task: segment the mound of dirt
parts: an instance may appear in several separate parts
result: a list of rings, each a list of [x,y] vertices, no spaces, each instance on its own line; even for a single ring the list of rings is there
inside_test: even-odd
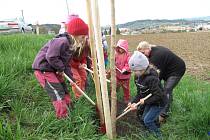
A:
[[[117,121],[116,126],[117,131],[117,135],[122,137],[127,136],[131,137],[132,135],[132,138],[135,138],[134,134],[139,134],[144,131],[145,131],[145,127],[141,124],[138,118],[137,119],[136,111],[131,111]],[[118,101],[117,104],[118,115],[116,116],[120,115],[127,106],[128,105],[121,101]]]

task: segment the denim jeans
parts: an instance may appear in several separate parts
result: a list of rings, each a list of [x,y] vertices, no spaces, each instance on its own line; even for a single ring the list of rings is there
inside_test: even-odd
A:
[[[180,76],[171,76],[165,81],[164,82],[164,92],[167,96],[167,99],[166,104],[162,110],[161,112],[161,116],[163,117],[167,117],[168,115],[169,109],[171,104],[173,100],[173,93],[172,95],[173,90],[179,82],[182,77]]]
[[[162,107],[153,105],[145,105],[145,107],[142,117],[143,120],[145,125],[149,130],[151,132],[155,134],[155,136],[160,137],[161,137],[161,133],[158,127],[155,122],[155,121],[158,117],[159,116],[162,109]]]

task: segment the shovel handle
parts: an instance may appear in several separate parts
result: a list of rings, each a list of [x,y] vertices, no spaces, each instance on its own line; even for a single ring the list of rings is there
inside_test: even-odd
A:
[[[127,110],[124,112],[116,118],[116,120],[120,119],[122,117],[126,114],[131,111],[131,108],[127,107],[127,108],[123,110]],[[151,92],[150,94],[143,98],[145,100],[152,96]],[[141,102],[138,102],[135,106],[135,107],[141,104],[139,103]],[[128,108],[129,108],[129,109],[128,110]]]
[[[64,76],[68,81],[74,85],[75,85],[76,89],[80,91],[79,92],[83,94],[85,97],[86,98],[87,98],[89,102],[95,106],[96,104],[86,95],[88,94],[86,94],[77,86],[75,82],[74,83],[72,79],[70,79],[64,72]]]
[[[94,72],[86,67],[83,67],[83,68],[93,74]],[[106,81],[110,83],[110,80],[106,79]]]
[[[115,67],[121,74],[122,72],[118,67]]]
[[[130,108],[130,106],[128,106],[122,111],[124,112]]]

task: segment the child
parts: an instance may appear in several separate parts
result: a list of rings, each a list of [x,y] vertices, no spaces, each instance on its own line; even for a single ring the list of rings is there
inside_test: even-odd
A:
[[[108,63],[108,44],[106,40],[106,36],[102,33],[102,43],[103,47],[104,57],[105,67],[107,67]]]
[[[77,18],[80,16],[76,14],[72,14],[70,15],[69,15],[66,22],[61,22],[61,27],[59,31],[59,34],[62,34],[66,32],[66,26],[72,19]]]
[[[69,64],[71,68],[71,70],[73,74],[73,78],[74,78],[76,83],[80,88],[83,92],[84,91],[87,83],[86,84],[87,78],[87,74],[86,69],[83,68],[86,67],[87,67],[87,56],[88,56],[90,51],[89,50],[89,46],[86,41],[85,46],[79,46],[81,47],[81,51],[80,48],[77,48],[73,55],[73,57],[69,63]],[[73,86],[72,85],[72,89],[74,93],[76,99],[78,99],[80,98],[82,94]]]
[[[139,76],[138,83],[139,87],[139,91],[131,103],[127,104],[133,109],[131,110],[136,109],[135,104],[140,101],[141,105],[145,105],[145,108],[142,117],[144,124],[149,130],[150,132],[154,133],[157,137],[161,137],[161,133],[155,122],[155,121],[158,117],[164,105],[164,102],[165,96],[161,87],[161,83],[160,83],[157,71],[153,67],[149,65],[149,62],[146,56],[141,53],[142,52],[135,51],[133,55],[131,57],[129,61],[129,65],[131,70],[134,72],[135,76]],[[145,100],[143,98],[150,94],[151,92],[152,96]]]
[[[122,86],[124,93],[124,102],[127,103],[129,102],[130,98],[130,86],[129,88],[131,74],[130,69],[128,63],[130,56],[128,52],[128,42],[126,40],[120,39],[117,44],[117,46],[115,52],[115,59],[116,73],[117,83],[117,87],[118,89],[121,85]]]
[[[87,67],[87,56],[90,55],[90,50],[88,40],[87,41],[88,32],[84,32],[81,30],[81,33],[80,32],[80,31],[76,32],[75,33],[74,29],[79,28],[83,29],[88,29],[88,27],[87,25],[82,19],[78,18],[74,18],[68,23],[71,23],[73,26],[68,30],[73,30],[69,32],[71,33],[70,34],[75,37],[73,37],[75,41],[75,46],[77,46],[74,53],[73,53],[71,61],[69,61],[69,65],[73,74],[73,78],[74,78],[76,83],[81,90],[84,91],[85,89],[86,82],[87,78],[87,73],[84,67]],[[75,95],[75,98],[78,99],[80,98],[82,94],[77,90],[75,86],[72,86],[72,89]],[[85,36],[77,36],[78,32],[79,34],[82,34]],[[81,41],[82,39],[82,43]]]
[[[71,58],[77,46],[76,47],[74,37],[82,38],[88,34],[88,29],[87,25],[82,24],[73,22],[69,22],[67,25],[67,34],[56,37],[51,40],[46,44],[41,49],[38,53],[33,63],[32,67],[35,71],[34,73],[37,79],[41,85],[47,92],[51,99],[56,112],[56,117],[60,119],[60,118],[64,118],[68,116],[67,110],[67,106],[71,105],[71,99],[65,83],[64,80],[63,73],[67,74],[70,78],[72,78],[72,74],[69,65],[68,65]],[[83,42],[85,41],[81,39],[77,42]]]

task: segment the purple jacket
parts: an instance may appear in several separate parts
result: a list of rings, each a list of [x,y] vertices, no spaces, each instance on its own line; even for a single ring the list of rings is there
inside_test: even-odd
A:
[[[74,51],[72,43],[73,42],[71,38],[67,39],[67,37],[60,37],[58,38],[54,38],[44,45],[38,53],[32,65],[32,69],[37,70],[51,72],[60,72],[64,71],[68,76],[72,77],[72,76],[68,62],[69,62]]]

